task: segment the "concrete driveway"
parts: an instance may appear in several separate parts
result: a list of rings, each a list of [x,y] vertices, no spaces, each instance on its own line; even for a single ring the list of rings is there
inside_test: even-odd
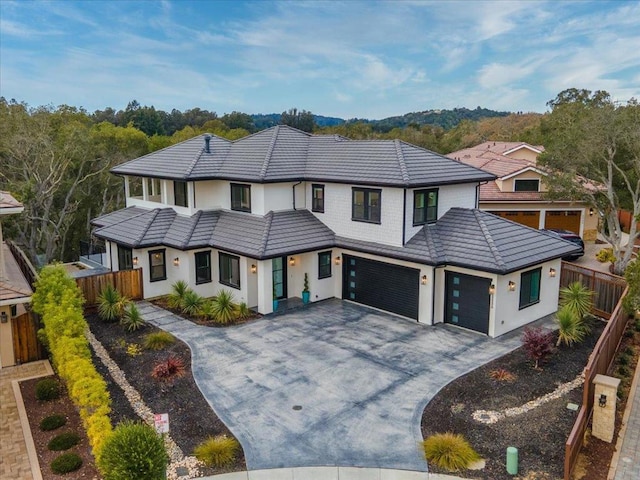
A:
[[[450,326],[426,326],[340,300],[328,300],[285,315],[266,317],[258,321],[231,328],[212,328],[195,325],[146,302],[139,305],[145,319],[180,338],[191,347],[195,380],[215,411],[239,439],[244,449],[248,469],[328,465],[390,468],[427,471],[427,465],[417,446],[421,440],[420,421],[424,406],[444,386],[457,377],[520,346],[519,332],[494,339]]]

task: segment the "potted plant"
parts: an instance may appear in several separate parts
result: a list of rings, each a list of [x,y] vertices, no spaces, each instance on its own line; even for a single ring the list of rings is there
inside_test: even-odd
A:
[[[304,273],[304,287],[302,293],[302,299],[304,304],[308,304],[310,299],[309,284],[308,277],[308,273]]]
[[[274,284],[273,288],[273,292],[272,296],[273,302],[273,312],[275,312],[277,311],[279,302],[277,296],[276,290],[276,286]]]

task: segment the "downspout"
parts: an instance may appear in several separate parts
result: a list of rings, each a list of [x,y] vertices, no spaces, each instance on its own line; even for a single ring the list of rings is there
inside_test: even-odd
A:
[[[113,258],[113,242],[109,241],[109,252],[110,264],[110,268],[112,272],[114,271]],[[118,267],[119,269],[119,266]]]
[[[301,184],[302,182],[303,181],[299,181],[299,182],[293,185],[292,187],[293,205],[293,210],[297,210],[296,207],[296,206],[295,187]]]

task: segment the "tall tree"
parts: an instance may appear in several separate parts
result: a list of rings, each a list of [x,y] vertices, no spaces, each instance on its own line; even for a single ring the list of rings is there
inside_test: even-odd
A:
[[[280,121],[281,124],[290,126],[306,132],[313,132],[317,127],[312,113],[305,110],[298,111],[296,107],[282,113]]]
[[[614,272],[622,275],[632,255],[632,245],[640,235],[634,221],[630,227],[628,247],[623,237],[618,215],[619,208],[631,211],[635,220],[640,220],[640,107],[634,98],[623,104],[614,102],[606,91],[593,92],[582,89],[569,89],[562,92],[547,105],[553,110],[542,119],[541,128],[546,150],[540,161],[552,171],[548,183],[554,193],[589,202],[597,208],[603,220],[600,229],[602,236],[612,245],[615,257]]]

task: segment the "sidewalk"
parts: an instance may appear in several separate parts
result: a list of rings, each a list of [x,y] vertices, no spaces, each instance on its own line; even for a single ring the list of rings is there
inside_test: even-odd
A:
[[[286,468],[263,470],[254,470],[247,472],[237,472],[200,478],[199,480],[466,480],[458,477],[440,474],[432,474],[425,472],[369,468],[345,467],[302,467],[300,468]]]

